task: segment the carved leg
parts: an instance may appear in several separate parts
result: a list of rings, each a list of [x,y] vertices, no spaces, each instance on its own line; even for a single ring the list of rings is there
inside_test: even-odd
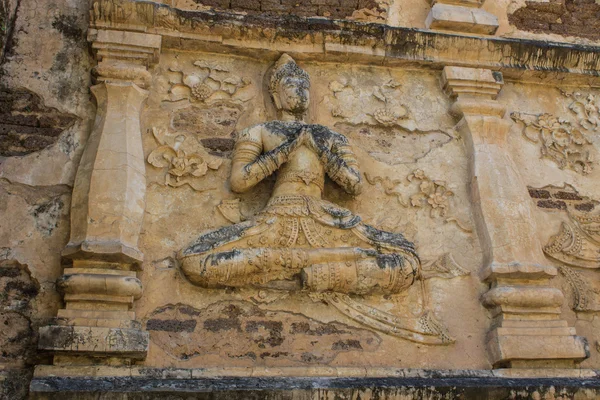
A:
[[[187,278],[193,283],[205,288],[240,287],[266,283],[273,280],[288,279],[301,272],[301,279],[305,287],[312,291],[335,291],[345,293],[358,293],[363,294],[378,291],[385,293],[397,293],[404,290],[413,284],[418,274],[418,266],[399,254],[381,254],[371,250],[352,248],[301,249],[293,248],[257,248],[255,249],[237,249],[190,256],[182,258],[182,269]]]
[[[400,254],[377,254],[377,256],[342,262],[330,262],[312,265],[302,270],[302,280],[305,288],[317,292],[331,291],[343,293],[366,294],[376,292],[388,294],[398,293],[405,290],[413,284],[417,277],[418,270]]]

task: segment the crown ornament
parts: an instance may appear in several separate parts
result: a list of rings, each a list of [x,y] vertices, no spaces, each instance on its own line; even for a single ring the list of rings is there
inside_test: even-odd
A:
[[[271,94],[275,93],[280,82],[283,78],[288,77],[296,77],[301,78],[305,80],[310,84],[310,78],[307,72],[300,68],[292,57],[285,53],[284,53],[275,64],[271,76],[269,83],[269,90]]]

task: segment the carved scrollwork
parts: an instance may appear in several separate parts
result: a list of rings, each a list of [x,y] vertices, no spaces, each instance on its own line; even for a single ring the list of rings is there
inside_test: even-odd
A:
[[[404,317],[400,318],[391,314],[355,300],[348,295],[334,292],[322,292],[320,293],[311,293],[310,296],[313,300],[323,301],[331,305],[343,314],[352,319],[364,325],[393,336],[420,343],[432,345],[448,345],[454,343],[455,339],[450,336],[446,327],[434,317],[433,313],[427,311],[416,317]]]
[[[460,221],[456,217],[449,215],[450,205],[450,199],[455,193],[449,189],[445,181],[430,179],[421,169],[417,169],[410,174],[406,178],[409,183],[418,182],[418,191],[410,196],[408,202],[404,197],[402,193],[397,187],[403,182],[398,179],[393,180],[388,177],[375,176],[365,173],[365,177],[368,183],[374,186],[380,184],[386,195],[393,196],[397,198],[399,204],[407,208],[410,206],[417,208],[429,209],[429,215],[433,218],[443,218],[445,223],[453,223],[462,231],[466,233],[472,233],[472,229],[468,228]]]
[[[591,286],[581,274],[581,273],[567,266],[560,266],[559,269],[560,273],[564,276],[571,289],[572,295],[572,308],[576,311],[600,311],[600,290]]]
[[[585,96],[579,93],[562,93],[566,97],[574,100],[568,107],[571,112],[570,119],[560,118],[554,115],[546,113],[538,115],[514,112],[510,117],[516,122],[524,123],[523,135],[527,140],[540,145],[542,158],[548,158],[555,162],[561,169],[570,169],[582,174],[589,174],[593,169],[594,160],[591,153],[592,147],[590,139],[590,135],[597,133],[600,128],[600,113],[597,98],[593,95]]]
[[[538,207],[546,211],[557,212],[567,212],[568,222],[562,222],[559,232],[550,238],[548,242],[543,248],[543,252],[549,257],[564,264],[558,267],[560,272],[570,286],[572,295],[572,308],[576,311],[600,311],[600,288],[594,286],[594,282],[587,279],[584,275],[592,272],[577,271],[577,268],[600,270],[600,215],[594,212],[598,202],[588,197],[580,195],[574,187],[566,184],[562,187],[548,186],[541,188],[529,188],[530,196],[535,200]]]
[[[599,202],[581,195],[571,185],[564,185],[564,187],[548,186],[541,188],[529,188],[530,196],[535,200],[538,207],[547,211],[562,211],[567,213],[569,221],[562,223],[559,233],[551,237],[543,250],[546,255],[568,265],[583,268],[600,268],[600,215],[593,212]]]
[[[414,130],[414,122],[410,118],[410,114],[408,108],[397,100],[400,84],[392,80],[366,90],[358,89],[356,84],[353,79],[334,81],[329,84],[329,88],[332,93],[331,97],[327,96],[325,100],[330,106],[332,116],[342,119],[354,125],[363,124],[374,126],[391,127],[396,127],[400,126],[410,130]],[[368,107],[373,111],[366,111],[359,107],[364,107],[363,103],[358,103],[355,101],[357,97],[361,97],[367,100],[375,100],[375,106]]]
[[[470,274],[470,272],[461,267],[454,259],[450,253],[446,253],[437,259],[423,264],[422,274],[424,279],[436,278],[449,279],[457,277],[466,276]]]

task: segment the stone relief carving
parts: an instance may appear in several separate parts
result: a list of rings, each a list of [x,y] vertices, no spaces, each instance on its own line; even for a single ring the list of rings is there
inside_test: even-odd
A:
[[[573,93],[561,92],[564,96],[572,100],[568,107],[571,112],[569,120],[546,113],[537,115],[515,112],[510,115],[515,122],[520,122],[524,124],[523,136],[528,140],[534,143],[540,143],[542,158],[548,158],[557,163],[560,169],[571,169],[582,174],[588,174],[592,171],[594,159],[591,153],[593,147],[590,140],[591,135],[598,133],[600,126],[600,117],[598,101],[594,95],[585,96],[579,93]]]
[[[328,302],[353,319],[371,328],[410,340],[430,344],[447,344],[452,342],[442,325],[425,309],[419,317],[392,318],[387,313],[363,305],[348,295],[395,294],[405,291],[422,278],[422,266],[413,244],[398,233],[386,232],[363,223],[360,217],[348,210],[322,199],[326,175],[349,194],[356,195],[362,191],[362,182],[356,158],[346,137],[322,125],[306,124],[304,120],[309,101],[310,77],[287,55],[283,55],[276,64],[271,74],[268,86],[281,120],[259,124],[241,132],[234,148],[230,184],[233,191],[244,192],[277,171],[277,177],[271,198],[262,211],[244,221],[238,216],[231,217],[235,224],[204,233],[180,252],[179,257],[183,272],[191,283],[206,288],[251,287],[287,290],[304,290]],[[229,212],[226,203],[220,209],[225,216]]]
[[[127,22],[135,10],[134,4],[111,0],[96,0],[92,5],[91,12],[90,12],[92,21],[97,23],[120,22]]]
[[[185,70],[178,67],[171,67],[170,70],[176,76],[170,82],[169,97],[168,102],[188,104],[189,103],[209,103],[220,100],[238,101],[244,101],[240,97],[235,95],[242,89],[252,84],[247,77],[240,77],[231,73],[229,69],[219,64],[202,60],[198,60],[193,63],[195,69],[189,74]]]
[[[358,84],[355,77],[348,77],[329,83],[330,94],[325,96],[321,103],[330,110],[332,116],[338,120],[334,125],[338,131],[353,140],[357,146],[379,161],[392,165],[415,162],[419,159],[424,157],[433,149],[444,145],[452,140],[452,134],[438,130],[429,131],[419,129],[407,106],[400,102],[401,92],[401,85],[392,79],[382,84],[366,87]]]
[[[185,135],[169,135],[166,130],[162,129],[153,128],[152,133],[159,146],[150,153],[148,157],[148,163],[157,168],[161,168],[166,170],[164,183],[166,186],[177,187],[188,185],[195,190],[206,190],[197,179],[205,175],[209,169],[216,170],[222,165],[222,159],[210,155],[197,146],[197,149],[191,150],[194,144],[187,144],[190,142]]]
[[[368,183],[374,186],[380,184],[386,195],[395,196],[399,204],[407,208],[410,206],[418,208],[428,209],[430,217],[435,218],[443,218],[445,223],[453,223],[462,231],[466,233],[472,233],[472,229],[468,227],[456,217],[449,215],[450,204],[449,199],[455,194],[448,187],[447,183],[444,181],[430,179],[421,169],[417,169],[407,176],[406,180],[410,183],[414,182],[418,183],[418,191],[410,196],[408,202],[403,196],[402,192],[397,188],[403,181],[399,179],[393,180],[388,177],[375,176],[365,173],[365,177]]]
[[[227,200],[222,200],[220,204],[217,207],[221,214],[229,221],[233,223],[239,223],[247,219],[245,217],[242,213],[240,209],[240,198],[235,199]]]
[[[424,279],[436,278],[451,279],[457,277],[466,276],[470,274],[470,272],[461,267],[454,259],[450,253],[445,253],[439,258],[424,264],[423,270],[423,275]]]
[[[577,311],[593,311],[600,310],[600,288],[595,286],[594,282],[588,280],[575,268],[592,269],[600,269],[600,214],[595,212],[596,206],[600,203],[588,197],[580,195],[576,189],[570,185],[566,184],[562,187],[548,186],[541,188],[529,188],[530,196],[535,200],[538,207],[547,211],[559,211],[566,212],[569,222],[562,222],[559,232],[550,238],[543,250],[547,256],[564,264],[559,267],[560,272],[565,278],[571,288],[573,309]]]
[[[564,276],[571,289],[572,299],[572,309],[576,311],[600,311],[600,289],[596,287],[582,276],[582,274],[574,269],[567,266],[560,266],[559,270],[562,276]]]
[[[550,238],[548,243],[543,249],[544,253],[550,257],[569,265],[581,268],[600,268],[600,214],[594,211],[599,203],[589,197],[581,196],[573,186],[565,184],[565,187],[548,186],[541,188],[529,188],[530,196],[535,200],[538,207],[548,211],[566,211],[569,221],[562,224],[558,234]]]
[[[401,85],[393,80],[390,80],[380,86],[376,86],[366,89],[362,89],[357,83],[354,78],[349,78],[331,82],[328,86],[333,96],[326,96],[322,102],[329,106],[332,116],[343,120],[354,125],[362,124],[375,125],[379,125],[387,127],[400,126],[410,130],[415,130],[415,122],[410,118],[408,108],[404,105],[399,103],[397,99]],[[360,98],[365,99],[373,98],[378,101],[380,105],[373,107],[371,111],[364,110],[364,103],[355,101]]]

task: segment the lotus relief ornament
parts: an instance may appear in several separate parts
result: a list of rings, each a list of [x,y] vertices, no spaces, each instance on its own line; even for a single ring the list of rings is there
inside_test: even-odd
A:
[[[217,170],[223,161],[216,157],[212,157],[207,153],[202,155],[197,152],[187,152],[181,149],[186,139],[186,135],[179,135],[175,137],[172,144],[169,144],[164,131],[154,128],[153,133],[156,140],[161,145],[151,152],[148,158],[148,162],[155,167],[160,168],[166,168],[165,181],[165,185],[173,187],[179,187],[187,184],[196,190],[200,190],[200,187],[194,178],[203,177],[209,169]]]
[[[452,191],[447,189],[445,181],[430,180],[421,169],[417,169],[406,178],[411,182],[414,180],[420,180],[421,182],[419,186],[420,192],[411,196],[410,201],[411,205],[415,207],[422,207],[426,204],[431,208],[430,213],[431,217],[445,217],[449,206],[449,198],[455,194]]]
[[[170,82],[171,86],[169,90],[170,102],[176,102],[188,100],[191,103],[199,103],[230,99],[241,89],[250,85],[251,81],[248,78],[232,75],[228,69],[220,65],[206,62],[200,60],[193,63],[196,68],[194,72],[189,74],[175,67],[171,68],[170,71],[178,74],[178,77]]]
[[[199,101],[203,101],[209,98],[214,92],[214,91],[211,87],[204,83],[197,83],[192,86],[191,87],[191,95],[193,99]]]

